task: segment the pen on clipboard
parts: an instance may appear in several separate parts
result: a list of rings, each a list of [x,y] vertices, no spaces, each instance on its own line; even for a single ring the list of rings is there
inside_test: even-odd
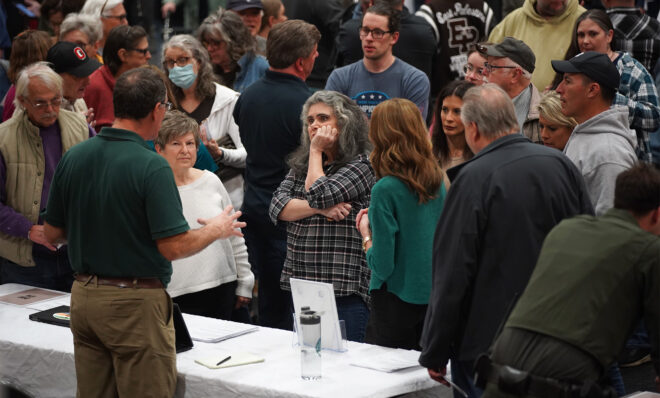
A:
[[[447,378],[445,377],[442,378],[449,383],[451,387],[452,388],[456,390],[459,394],[466,398],[468,397],[468,394],[453,382]]]
[[[231,356],[227,356],[227,357],[223,359],[216,364],[216,366],[218,366],[230,360],[231,358]],[[467,395],[466,396],[467,398]]]

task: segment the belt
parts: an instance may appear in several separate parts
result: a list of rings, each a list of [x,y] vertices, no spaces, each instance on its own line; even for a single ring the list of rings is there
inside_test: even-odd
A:
[[[159,278],[124,278],[104,277],[100,277],[96,275],[84,274],[76,274],[75,279],[86,284],[90,282],[93,282],[99,285],[113,286],[121,288],[139,288],[146,289],[165,288]]]
[[[608,387],[604,388],[594,382],[587,382],[583,384],[575,384],[570,382],[544,377],[533,375],[525,371],[519,370],[505,365],[501,365],[491,362],[488,357],[483,356],[478,359],[476,366],[478,375],[477,378],[482,377],[484,381],[494,384],[502,392],[518,396],[522,396],[531,395],[540,398],[613,398],[617,396],[612,388]]]

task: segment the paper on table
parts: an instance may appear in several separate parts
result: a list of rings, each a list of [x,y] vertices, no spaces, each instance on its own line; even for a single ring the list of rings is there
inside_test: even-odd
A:
[[[28,306],[38,302],[50,300],[56,297],[68,295],[66,293],[47,290],[39,288],[33,288],[6,295],[0,297],[1,302],[23,306]],[[29,308],[34,308],[33,305]],[[48,307],[51,307],[50,303]]]
[[[352,361],[349,365],[366,368],[388,373],[410,368],[419,366],[418,359],[420,354],[419,351],[410,350],[396,349],[380,355],[372,356],[365,355],[358,359]]]
[[[42,311],[59,306],[70,306],[70,295],[66,295],[57,297],[52,299],[42,301],[32,304],[27,305],[26,307],[33,309]]]
[[[193,340],[210,343],[215,343],[258,330],[257,326],[245,324],[201,317],[193,317],[183,314],[186,325]]]
[[[227,353],[227,355],[217,355],[210,358],[194,360],[195,362],[211,369],[215,369],[231,367],[250,364],[264,362],[264,358],[247,352],[241,352],[237,353]],[[221,361],[231,355],[231,358],[224,362]],[[222,362],[220,365],[216,365],[221,362]]]

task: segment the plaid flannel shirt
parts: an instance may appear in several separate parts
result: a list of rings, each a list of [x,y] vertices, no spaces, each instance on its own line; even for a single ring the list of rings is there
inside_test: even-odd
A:
[[[652,71],[660,54],[660,23],[656,19],[652,18],[645,14],[641,13],[639,9],[632,7],[618,7],[609,9],[608,8],[607,13],[611,20],[614,27],[614,36],[612,44],[612,48],[616,50],[626,52],[641,63],[648,71]]]
[[[290,290],[289,278],[291,277],[334,284],[335,296],[344,296],[358,294],[367,302],[370,273],[362,247],[362,238],[355,225],[357,213],[362,209],[369,207],[370,193],[375,181],[374,172],[367,157],[362,154],[348,163],[340,166],[332,164],[323,168],[326,175],[316,180],[309,190],[305,190],[305,174],[297,175],[292,169],[274,193],[269,210],[270,219],[276,224],[279,214],[291,199],[305,199],[312,208],[323,209],[348,201],[352,207],[349,215],[341,222],[329,221],[322,215],[315,215],[295,221],[287,223],[287,254],[280,282],[283,289]]]
[[[644,67],[627,53],[621,53],[616,62],[616,66],[621,76],[619,88],[613,104],[627,106],[629,111],[629,120],[630,128],[635,130],[638,138],[637,155],[640,160],[648,162],[652,160],[650,147],[649,134],[657,130],[660,125],[660,109],[658,105],[658,97],[653,78]]]

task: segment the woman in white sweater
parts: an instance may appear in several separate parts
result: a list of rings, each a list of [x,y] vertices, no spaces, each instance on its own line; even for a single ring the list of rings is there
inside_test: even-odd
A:
[[[181,308],[183,312],[222,319],[230,319],[233,310],[249,303],[254,282],[254,278],[248,262],[247,249],[243,238],[234,236],[227,239],[215,241],[205,249],[190,257],[173,261],[173,275],[167,291]],[[197,220],[207,218],[222,212],[225,207],[231,204],[227,191],[218,177],[210,172],[192,168],[196,160],[197,146],[199,142],[199,126],[195,121],[178,111],[171,111],[166,115],[155,143],[156,151],[167,160],[172,169],[183,207],[183,213],[191,228],[201,227]]]

